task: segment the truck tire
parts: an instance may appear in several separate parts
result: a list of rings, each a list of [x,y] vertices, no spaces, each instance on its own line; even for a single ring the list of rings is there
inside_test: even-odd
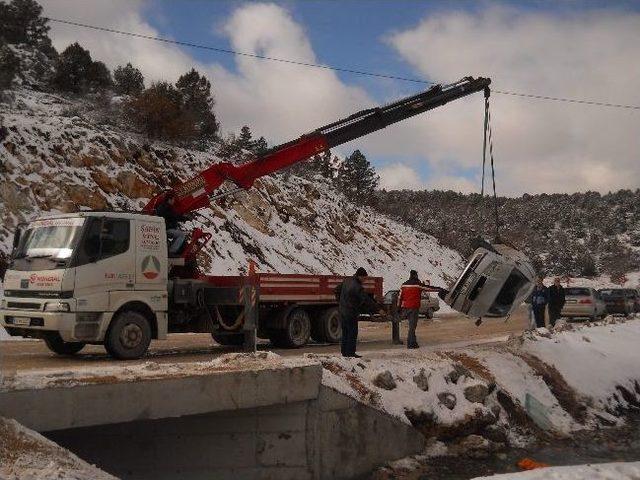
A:
[[[142,357],[147,352],[151,339],[151,328],[149,322],[145,316],[135,311],[127,310],[120,313],[113,319],[106,335],[104,344],[107,351],[113,358],[124,360],[137,359]]]
[[[309,340],[311,332],[311,322],[308,314],[303,308],[296,308],[289,313],[286,321],[286,325],[284,329],[272,330],[269,336],[270,340],[276,347],[289,348],[298,348],[307,344]]]
[[[336,307],[330,307],[332,308],[325,309],[315,323],[315,326],[320,340],[319,341],[327,343],[340,343],[342,335],[341,325],[338,308]]]
[[[434,311],[430,308],[427,308],[426,312],[425,313],[425,317],[428,319],[433,319],[434,315]]]
[[[244,333],[234,334],[227,334],[211,333],[212,337],[217,344],[224,346],[242,346],[244,342]]]
[[[62,339],[58,333],[54,333],[50,335],[47,335],[44,339],[45,343],[50,350],[55,353],[59,355],[74,355],[83,349],[86,344],[81,342],[66,342]]]

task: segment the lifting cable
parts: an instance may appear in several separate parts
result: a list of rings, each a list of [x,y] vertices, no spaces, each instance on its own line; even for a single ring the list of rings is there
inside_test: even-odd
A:
[[[500,226],[498,208],[498,204],[495,179],[495,170],[493,150],[493,138],[491,124],[491,118],[489,105],[490,91],[488,87],[484,90],[485,97],[483,147],[482,169],[481,192],[480,201],[481,205],[480,212],[481,229],[483,220],[483,210],[482,201],[484,197],[485,174],[486,166],[487,144],[489,147],[489,152],[492,180],[493,196],[495,239],[496,243],[500,241],[499,236],[499,230]]]

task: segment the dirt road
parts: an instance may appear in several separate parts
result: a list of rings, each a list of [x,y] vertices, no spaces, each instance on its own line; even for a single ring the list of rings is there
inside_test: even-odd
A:
[[[523,332],[527,324],[526,312],[519,311],[506,322],[501,319],[487,319],[480,327],[476,327],[473,321],[460,315],[452,314],[442,314],[431,321],[421,320],[418,325],[417,336],[422,348],[438,348],[436,346],[459,343],[480,343],[492,340],[502,341],[506,335]],[[0,367],[7,372],[33,370],[69,368],[79,366],[91,366],[113,364],[114,360],[107,356],[102,346],[88,346],[80,353],[73,357],[60,357],[50,352],[42,341],[1,341],[0,346]],[[235,348],[218,346],[208,334],[173,334],[165,341],[153,341],[148,355],[144,359],[128,362],[132,364],[148,361],[168,363],[206,361],[217,355],[238,350]],[[365,354],[374,350],[400,349],[406,347],[391,344],[391,325],[387,323],[373,323],[361,322],[358,351]],[[260,350],[271,350],[283,356],[293,356],[308,353],[319,353],[328,354],[340,352],[340,345],[312,344],[296,350],[273,349],[267,341],[259,345]],[[406,338],[406,323],[402,322],[401,330],[402,339]]]

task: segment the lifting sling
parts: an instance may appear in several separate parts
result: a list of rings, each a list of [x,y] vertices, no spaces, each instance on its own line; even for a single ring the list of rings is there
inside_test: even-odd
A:
[[[489,99],[490,94],[488,86],[485,90],[485,107],[482,170],[481,202],[484,196],[485,173],[487,149],[489,153],[493,188],[494,242],[488,242],[482,239],[477,239],[472,243],[475,250],[463,271],[444,298],[445,302],[455,310],[478,319],[475,325],[480,325],[482,317],[508,317],[531,293],[535,280],[536,273],[526,255],[500,240],[500,223],[495,178],[495,171]],[[483,208],[480,204],[480,221],[483,225]]]

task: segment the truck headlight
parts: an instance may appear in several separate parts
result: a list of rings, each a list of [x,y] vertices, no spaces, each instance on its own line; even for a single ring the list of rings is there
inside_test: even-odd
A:
[[[68,303],[64,302],[49,302],[45,304],[45,306],[44,311],[55,312],[69,312],[70,310],[70,306]]]

